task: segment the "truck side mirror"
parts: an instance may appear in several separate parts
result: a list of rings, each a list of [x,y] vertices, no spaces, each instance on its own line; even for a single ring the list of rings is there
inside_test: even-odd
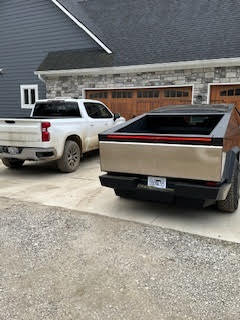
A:
[[[121,117],[119,113],[114,113],[114,121],[115,121]]]

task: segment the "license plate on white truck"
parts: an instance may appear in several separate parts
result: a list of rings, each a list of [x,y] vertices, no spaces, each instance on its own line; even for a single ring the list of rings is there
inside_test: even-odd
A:
[[[161,189],[166,189],[166,178],[160,177],[148,177],[148,185],[149,187],[153,187]]]

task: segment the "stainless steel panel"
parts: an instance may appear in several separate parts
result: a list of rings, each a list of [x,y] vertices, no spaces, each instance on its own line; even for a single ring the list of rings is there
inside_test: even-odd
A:
[[[101,167],[102,171],[138,174],[189,179],[205,180],[210,181],[221,181],[222,163],[222,147],[212,146],[189,145],[169,144],[129,143],[131,142],[108,142],[100,141],[100,149]]]

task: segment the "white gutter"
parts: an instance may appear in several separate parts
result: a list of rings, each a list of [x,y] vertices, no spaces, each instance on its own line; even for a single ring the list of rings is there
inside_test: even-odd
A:
[[[76,24],[83,30],[97,43],[109,54],[113,53],[112,52],[100,39],[96,36],[82,23],[77,19],[62,5],[56,0],[50,0],[62,11]]]
[[[40,75],[54,75],[52,76],[59,75],[64,76],[79,75],[77,74],[84,75],[110,74],[129,73],[146,72],[165,71],[187,69],[204,68],[217,67],[240,66],[240,57],[236,58],[225,58],[219,59],[199,60],[180,62],[176,62],[153,64],[137,65],[123,66],[115,67],[93,68],[76,69],[64,70],[54,70],[40,71],[36,71],[35,74]]]

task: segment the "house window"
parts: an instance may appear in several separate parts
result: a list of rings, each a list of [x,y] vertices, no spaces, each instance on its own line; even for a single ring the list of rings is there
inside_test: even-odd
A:
[[[24,108],[32,108],[37,100],[38,100],[38,85],[22,85],[20,86],[21,98],[21,107]]]

